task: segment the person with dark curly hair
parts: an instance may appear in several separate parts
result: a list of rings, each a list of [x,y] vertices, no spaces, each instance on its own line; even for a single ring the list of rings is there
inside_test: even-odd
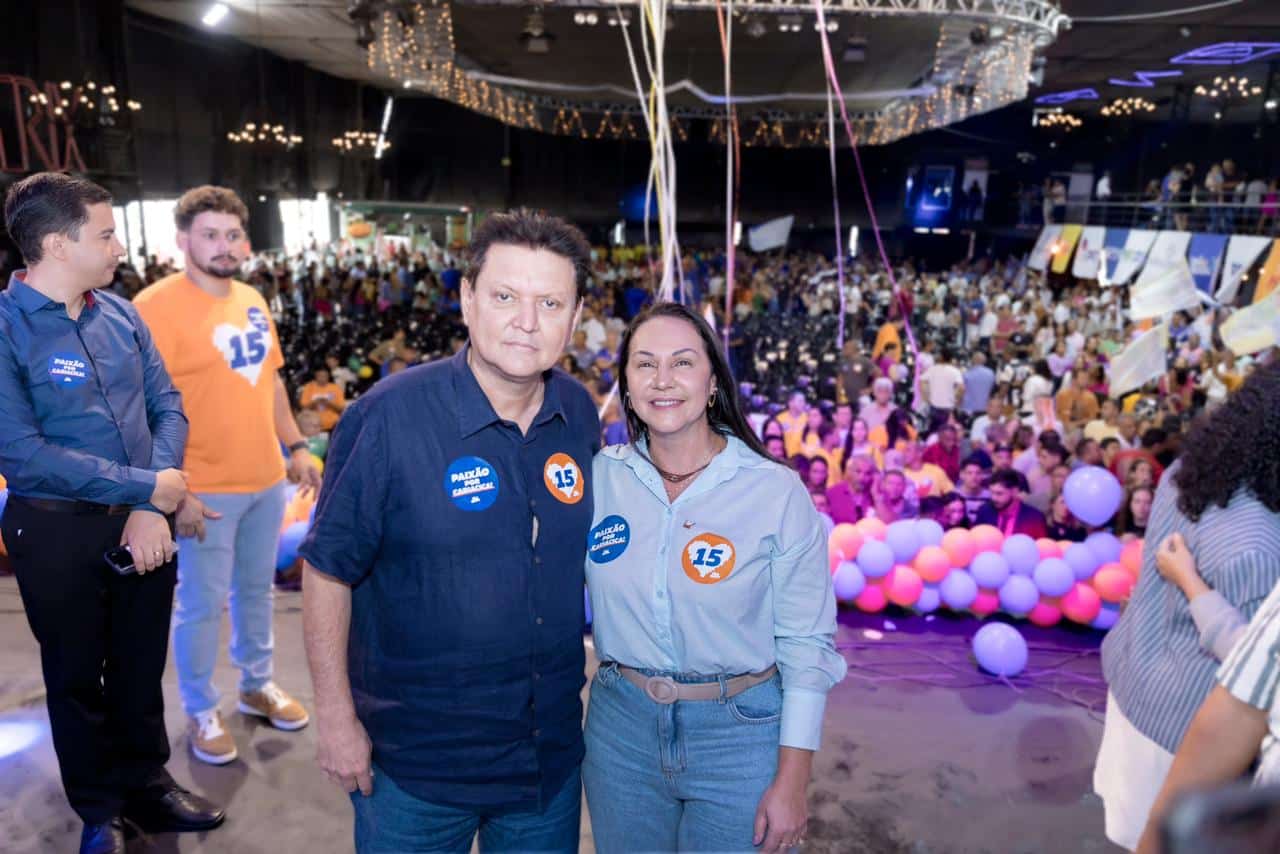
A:
[[[1183,444],[1183,455],[1159,482],[1149,519],[1141,574],[1128,604],[1102,646],[1103,671],[1109,687],[1105,728],[1094,776],[1094,787],[1105,803],[1107,837],[1127,849],[1136,848],[1152,806],[1172,764],[1174,754],[1202,702],[1214,686],[1215,672],[1240,632],[1280,580],[1280,418],[1280,363],[1257,370],[1239,390],[1197,423]],[[1157,557],[1176,534],[1191,552],[1203,583],[1184,595],[1179,586],[1158,572]]]

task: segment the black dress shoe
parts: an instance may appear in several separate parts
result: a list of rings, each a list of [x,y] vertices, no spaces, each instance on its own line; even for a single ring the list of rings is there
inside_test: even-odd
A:
[[[79,850],[80,854],[125,854],[126,848],[126,842],[123,822],[120,817],[115,817],[106,822],[90,824],[86,823],[83,829]]]
[[[225,819],[225,812],[205,799],[175,785],[146,795],[127,804],[124,811],[124,817],[146,832],[187,832],[208,830],[218,827]]]

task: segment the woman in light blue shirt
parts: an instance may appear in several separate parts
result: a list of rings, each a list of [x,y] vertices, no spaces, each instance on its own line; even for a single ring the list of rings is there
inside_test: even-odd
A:
[[[594,460],[595,507],[586,570],[593,608],[595,649],[602,663],[592,685],[583,773],[595,844],[603,854],[621,851],[779,851],[802,842],[807,819],[805,792],[820,737],[827,692],[846,674],[846,663],[834,647],[835,608],[822,523],[797,475],[769,457],[739,411],[732,378],[713,332],[703,319],[677,303],[654,305],[632,321],[620,345],[619,386],[633,443],[605,449]]]

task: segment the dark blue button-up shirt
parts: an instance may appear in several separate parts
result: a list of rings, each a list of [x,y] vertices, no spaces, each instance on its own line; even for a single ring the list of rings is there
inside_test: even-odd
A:
[[[143,321],[130,303],[104,291],[90,292],[77,320],[70,319],[64,304],[53,302],[24,282],[25,271],[18,271],[0,297],[0,470],[14,495],[145,506],[155,488],[156,471],[181,466],[188,428],[180,400]]]
[[[387,377],[345,411],[332,439],[314,525],[300,552],[315,568],[352,586],[352,614],[348,649],[350,680],[357,713],[372,740],[374,763],[408,792],[433,803],[483,810],[538,810],[554,796],[583,756],[580,693],[584,683],[584,558],[594,499],[586,476],[599,445],[599,422],[587,391],[559,370],[546,374],[544,402],[526,434],[497,416],[467,365],[465,348],[458,356]]]

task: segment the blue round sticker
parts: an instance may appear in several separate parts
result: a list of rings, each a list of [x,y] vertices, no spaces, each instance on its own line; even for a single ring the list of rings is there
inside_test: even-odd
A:
[[[258,330],[265,333],[269,328],[269,324],[265,313],[259,308],[255,306],[248,309],[247,315],[250,323]]]
[[[444,477],[444,486],[449,499],[460,509],[466,511],[480,511],[488,509],[495,502],[499,492],[499,482],[497,474],[492,465],[482,458],[471,456],[465,456],[457,459],[450,464]]]
[[[50,356],[48,363],[48,371],[51,382],[60,387],[73,387],[82,385],[88,381],[90,371],[87,360],[73,353],[61,352]]]
[[[601,564],[611,562],[623,554],[628,546],[630,535],[629,524],[623,517],[616,515],[609,515],[590,531],[588,537],[588,556],[594,563]]]

